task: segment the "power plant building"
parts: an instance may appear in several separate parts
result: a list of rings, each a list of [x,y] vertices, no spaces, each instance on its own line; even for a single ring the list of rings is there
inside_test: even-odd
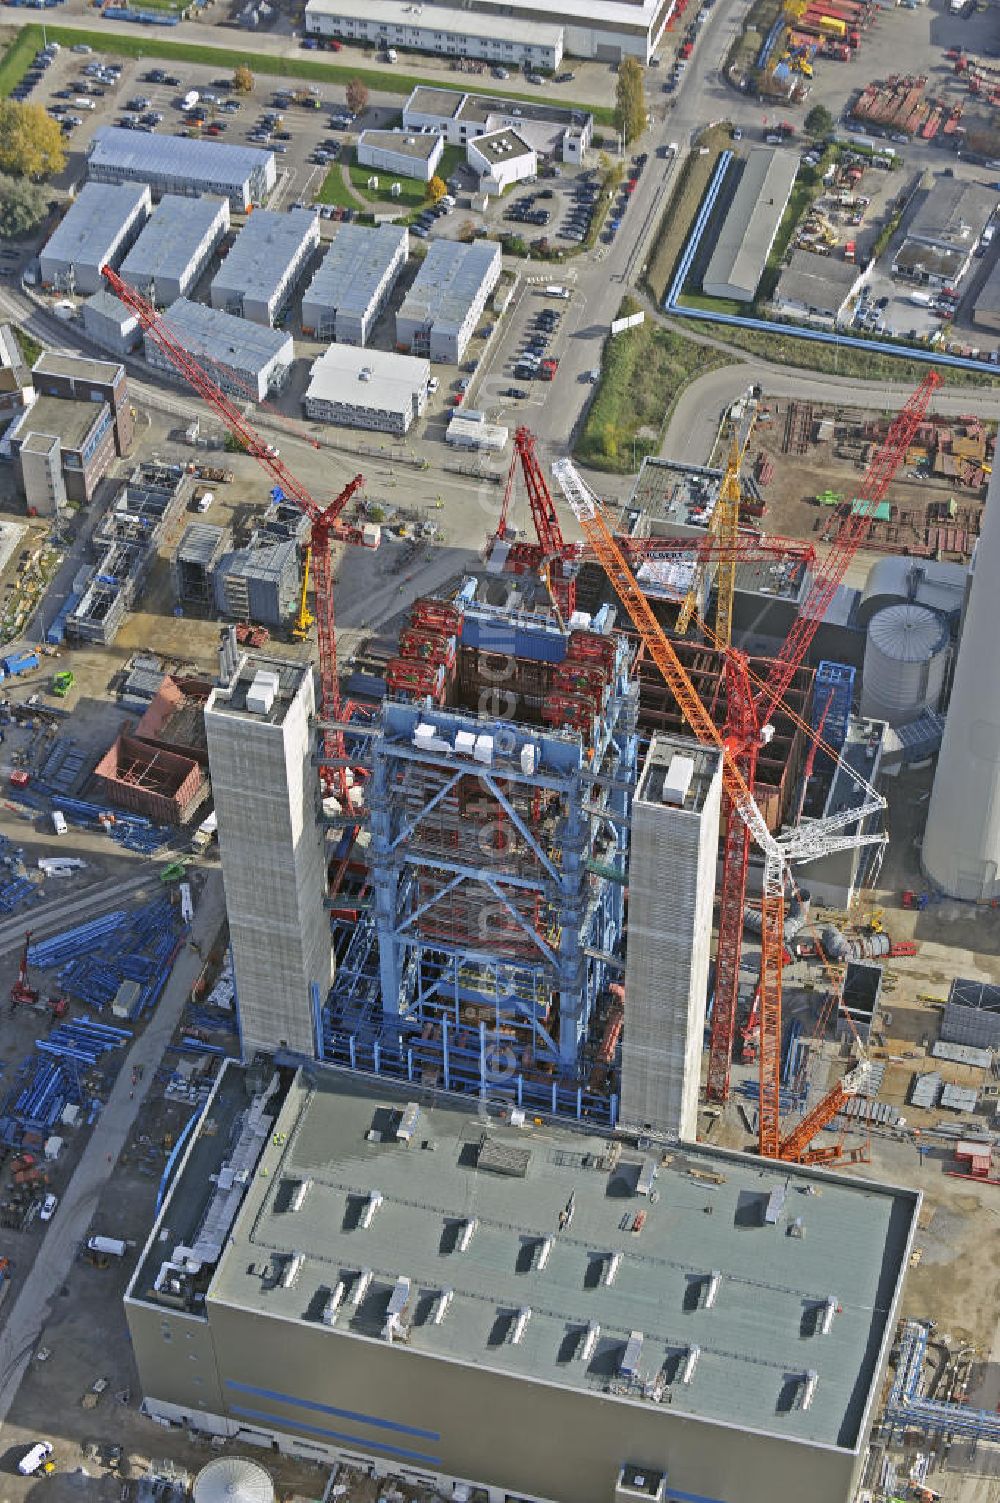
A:
[[[621,1088],[621,1120],[624,1126],[694,1141],[697,1136],[697,1113],[711,953],[712,917],[719,837],[722,779],[722,755],[686,737],[653,736],[633,799],[629,878],[629,904]]]
[[[319,784],[312,753],[311,725],[315,710],[313,668],[275,659],[238,657],[231,629],[220,648],[220,680],[206,702],[205,720],[211,780],[215,798],[244,1057],[250,1059],[256,1050],[285,1050],[312,1058],[316,1049],[318,1002],[330,988],[334,970],[330,923],[325,907],[326,875]]]
[[[974,560],[971,585],[922,845],[922,863],[929,878],[948,896],[986,903],[1000,897],[1000,730],[992,707],[1000,703],[1000,655],[996,647],[995,606],[996,580],[1000,571],[1000,474],[994,467]]]
[[[341,1462],[451,1497],[481,1488],[492,1502],[602,1503],[696,1498],[701,1503],[774,1503],[775,1498],[844,1503],[854,1496],[887,1364],[920,1206],[920,1193],[694,1144],[671,1161],[626,1135],[614,1138],[403,1081],[394,1087],[337,1070],[226,1063],[178,1165],[125,1297],[146,1414],[162,1423],[318,1462]]]
[[[117,267],[139,234],[151,211],[152,201],[148,186],[127,184],[117,185],[101,182],[87,182],[81,189],[39,256],[42,285],[81,296],[93,294],[105,286],[101,271],[105,264]]]
[[[156,199],[170,193],[190,196],[215,195],[227,198],[233,211],[244,212],[264,202],[278,180],[273,152],[249,146],[229,145],[217,140],[185,138],[144,133],[108,125],[94,131],[87,162],[87,175],[90,182],[113,183],[137,182],[147,185]]]
[[[296,209],[283,213],[259,210],[247,221],[211,284],[210,297],[212,306],[259,324],[271,326],[284,309],[319,242],[319,217],[313,210]]]
[[[347,224],[340,227],[303,296],[302,307],[302,331],[343,344],[364,346],[406,262],[409,251],[409,235],[406,227],[386,224],[376,228]]]
[[[228,199],[196,198],[169,194],[164,196],[122,265],[120,272],[122,280],[157,307],[168,306],[187,294],[206,267],[212,255],[229,228],[230,210]]]
[[[292,335],[183,298],[177,300],[162,316],[161,321],[168,333],[206,367],[222,389],[242,399],[264,400],[269,392],[279,389],[286,382],[294,357]],[[150,365],[177,380],[177,370],[148,333],[144,340],[144,355]]]
[[[500,245],[484,241],[469,243],[447,240],[434,240],[408,294],[396,315],[396,345],[412,354],[425,356],[433,362],[459,363],[474,333],[487,302],[499,280],[501,268]]]

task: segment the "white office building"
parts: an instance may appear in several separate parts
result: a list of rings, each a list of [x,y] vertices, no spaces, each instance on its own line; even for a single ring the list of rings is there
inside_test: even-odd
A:
[[[39,256],[42,285],[83,296],[98,292],[105,284],[100,271],[106,263],[116,268],[139,234],[151,211],[152,201],[148,185],[85,183]]]
[[[415,5],[406,0],[321,0],[308,0],[305,10],[305,31],[307,36],[334,37],[353,43],[366,43],[441,55],[480,59],[513,67],[524,65],[553,69],[558,67],[563,55],[564,34],[562,25],[539,19],[494,15],[481,15],[467,9],[444,5]]]
[[[499,245],[484,240],[468,244],[447,240],[434,240],[412,286],[396,316],[396,345],[413,354],[428,357],[431,361],[456,364],[461,361],[489,298],[500,279],[501,254]]]
[[[284,385],[294,358],[292,335],[180,298],[160,319],[166,331],[198,360],[221,387],[235,396],[261,401],[272,391]],[[147,333],[144,344],[145,357],[150,365],[177,379],[176,369]]]
[[[435,173],[444,151],[444,140],[435,132],[414,133],[403,130],[367,130],[360,133],[357,148],[357,158],[359,165],[370,167],[390,178],[402,177],[428,182]]]
[[[592,113],[563,105],[527,101],[419,84],[409,96],[403,109],[403,127],[409,131],[433,130],[442,134],[448,143],[464,147],[471,139],[511,129],[540,156],[574,165],[583,161],[592,140],[594,121]]]
[[[518,182],[536,177],[538,164],[536,152],[518,132],[513,130],[501,130],[469,140],[466,149],[467,164],[479,177],[479,191],[491,195],[499,195]]]
[[[212,306],[261,324],[271,325],[284,309],[319,243],[319,217],[312,209],[295,209],[286,213],[258,210],[248,220],[211,284],[210,297]]]
[[[168,306],[187,294],[204,270],[230,225],[230,206],[227,198],[193,198],[169,194],[164,196],[120,268],[122,279],[149,301],[159,307]]]
[[[110,183],[139,182],[147,184],[155,199],[170,193],[191,196],[206,194],[226,197],[235,211],[242,212],[264,202],[278,180],[273,152],[247,146],[228,145],[220,141],[151,134],[115,127],[100,127],[94,132],[87,162],[87,174],[89,181]]]
[[[307,416],[314,420],[403,436],[425,408],[430,377],[429,360],[384,351],[355,349],[345,345],[333,344],[312,366],[310,382],[304,398],[304,408]]]
[[[375,228],[349,224],[340,227],[302,299],[302,332],[349,345],[364,346],[406,262],[409,249],[409,235],[406,227],[386,224]]]

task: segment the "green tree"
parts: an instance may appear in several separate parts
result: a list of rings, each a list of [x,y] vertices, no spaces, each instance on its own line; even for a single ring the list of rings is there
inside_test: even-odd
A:
[[[447,189],[446,184],[441,177],[435,174],[430,180],[428,184],[428,195],[433,203],[437,203],[446,195]]]
[[[0,170],[19,176],[41,178],[60,173],[66,164],[62,133],[58,123],[41,106],[0,99]]]
[[[253,91],[255,84],[254,76],[249,66],[245,64],[240,64],[235,68],[232,81],[234,90],[239,93],[247,94]]]
[[[823,105],[817,104],[807,114],[804,121],[804,131],[810,136],[817,139],[827,136],[833,128],[834,120],[830,111]]]
[[[0,174],[0,238],[14,239],[25,235],[44,219],[48,205],[48,194],[42,186],[23,178],[15,178]]]
[[[644,69],[635,58],[626,58],[619,66],[617,82],[614,120],[618,131],[624,135],[625,143],[630,144],[640,136],[645,127],[647,112],[644,81]]]
[[[349,110],[355,115],[361,114],[367,106],[369,97],[368,88],[362,79],[356,77],[349,80],[346,89],[346,102]]]

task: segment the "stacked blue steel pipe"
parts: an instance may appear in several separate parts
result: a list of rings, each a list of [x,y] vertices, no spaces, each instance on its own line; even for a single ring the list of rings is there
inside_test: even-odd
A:
[[[166,827],[156,825],[143,816],[117,810],[91,802],[66,797],[57,790],[37,782],[31,791],[22,791],[16,801],[38,808],[46,808],[52,800],[57,800],[57,805],[68,821],[86,826],[94,825],[102,816],[112,816],[114,821],[109,829],[110,837],[126,849],[143,854],[153,854],[171,840],[174,832]]]
[[[57,1059],[36,1053],[27,1057],[19,1073],[19,1081],[6,1096],[0,1116],[0,1140],[12,1146],[20,1146],[26,1132],[45,1133],[55,1126],[68,1103],[81,1103],[82,1097],[77,1061],[71,1058]]]
[[[45,1039],[35,1041],[35,1048],[44,1054],[64,1059],[70,1059],[87,1066],[95,1065],[101,1055],[119,1047],[132,1037],[131,1030],[112,1027],[86,1019],[79,1018],[62,1023],[51,1031]]]
[[[168,978],[170,957],[178,942],[177,915],[166,894],[130,911],[118,910],[32,945],[28,963],[43,970],[57,968],[57,982],[65,993],[99,1011],[110,1005],[124,980],[137,981],[142,989],[131,1013],[132,1019],[154,1006]]]

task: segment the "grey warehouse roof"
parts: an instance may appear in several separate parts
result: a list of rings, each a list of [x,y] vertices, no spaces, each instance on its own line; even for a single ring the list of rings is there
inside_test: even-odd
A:
[[[399,311],[399,319],[432,322],[441,330],[461,328],[468,311],[493,264],[499,260],[500,247],[492,242],[464,243],[440,239],[433,241],[417,276]]]
[[[755,292],[798,171],[799,159],[792,151],[776,148],[755,147],[749,153],[731,204],[727,212],[703,280],[704,287],[728,285]]]
[[[466,36],[514,41],[539,46],[557,47],[562,42],[563,26],[524,18],[513,18],[495,14],[479,15],[457,7],[447,7],[436,4],[427,11],[415,10],[408,0],[379,0],[377,20],[386,26],[401,25],[421,30],[454,31]],[[369,21],[373,19],[373,9],[370,0],[307,0],[306,15],[329,15],[339,19]]]
[[[857,1443],[916,1223],[919,1194],[700,1146],[665,1153],[549,1122],[515,1127],[491,1111],[411,1086],[387,1089],[337,1070],[298,1074],[267,1138],[208,1291],[208,1304],[229,1304],[282,1321],[317,1323],[326,1297],[341,1281],[347,1289],[335,1329],[353,1338],[382,1342],[389,1296],[400,1276],[411,1281],[403,1319],[409,1350],[566,1387],[638,1401],[658,1373],[668,1382],[672,1411],[849,1450]],[[627,1384],[621,1376],[623,1351],[632,1332],[643,1333],[637,1379]],[[806,1408],[787,1401],[805,1369],[818,1374],[814,1401]],[[701,1349],[690,1383],[677,1376],[692,1345]],[[580,1345],[591,1322],[601,1327],[593,1350],[581,1359]],[[657,1196],[638,1193],[637,1182],[655,1166]],[[429,1314],[444,1290],[454,1292],[440,1323]],[[374,1275],[357,1304],[351,1295],[363,1268]],[[529,1309],[522,1340],[509,1340],[511,1323]],[[287,1286],[279,1274],[297,1254],[303,1259]],[[831,1298],[835,1306],[827,1335],[817,1325]],[[174,1234],[184,1227],[184,1210],[168,1208]],[[218,1133],[217,1154],[226,1153],[227,1134]],[[183,1173],[172,1200],[186,1193]]]
[[[258,209],[247,221],[213,281],[213,289],[224,289],[251,299],[268,300],[276,291],[289,266],[296,258],[309,235],[317,232],[318,219],[315,210],[303,209],[280,212]]]
[[[158,278],[177,280],[183,276],[214,225],[223,215],[225,226],[229,223],[228,202],[222,198],[194,197],[166,194],[162,199],[123,263],[120,272],[123,279],[139,289]]]
[[[243,371],[262,371],[287,348],[291,353],[292,337],[288,334],[186,299],[178,299],[162,316],[162,321],[171,335],[197,358],[205,357]]]
[[[110,383],[114,381],[123,368],[117,360],[103,360],[86,356],[46,350],[36,360],[32,369],[38,375],[73,377],[79,380]]]
[[[385,225],[375,228],[348,224],[340,227],[305,293],[304,302],[326,304],[342,312],[364,314],[379,290],[386,272],[399,252],[408,245],[408,233],[404,226]]]
[[[907,239],[969,250],[978,238],[997,204],[994,189],[983,184],[962,182],[958,178],[941,178],[936,180],[907,228]]]
[[[794,302],[813,310],[835,317],[860,276],[858,267],[849,262],[842,261],[807,250],[797,250],[792,253],[788,267],[781,272],[776,292],[776,300]]]
[[[142,133],[115,127],[103,127],[95,130],[88,163],[148,173],[154,180],[160,176],[176,175],[194,182],[205,180],[218,187],[228,184],[235,189],[243,186],[251,175],[273,161],[273,153],[256,148],[226,144],[216,140],[204,140]]]
[[[82,188],[44,248],[43,257],[91,265],[100,262],[107,252],[109,245],[125,221],[132,215],[149,191],[145,185],[137,183],[111,184],[87,182]]]
[[[115,323],[122,329],[138,324],[138,316],[123,303],[117,296],[103,287],[86,300],[85,307]]]
[[[420,161],[427,161],[439,147],[439,138],[436,133],[416,134],[402,130],[363,130],[359,138],[359,144],[380,150],[393,152]]]

